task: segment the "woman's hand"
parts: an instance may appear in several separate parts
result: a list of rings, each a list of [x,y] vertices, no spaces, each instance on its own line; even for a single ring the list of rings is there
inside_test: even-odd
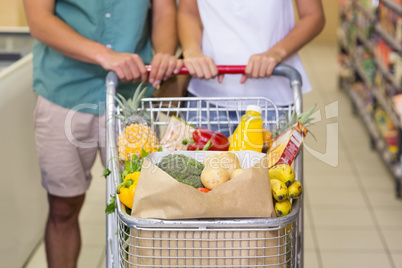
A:
[[[214,61],[212,58],[201,53],[190,53],[192,54],[187,54],[184,59],[184,63],[188,70],[191,76],[202,79],[210,79],[215,78],[218,74],[218,70]],[[221,83],[223,79],[223,75],[219,75],[218,80],[220,84]]]
[[[270,77],[276,65],[282,61],[282,57],[280,52],[270,50],[260,54],[255,54],[251,56],[245,70],[245,74],[243,74],[240,83],[245,83],[248,78],[266,78]]]
[[[183,61],[177,58],[173,55],[166,53],[157,53],[154,57],[151,63],[152,68],[149,77],[149,81],[155,89],[159,86],[162,80],[167,80],[171,76],[179,73],[183,65]]]

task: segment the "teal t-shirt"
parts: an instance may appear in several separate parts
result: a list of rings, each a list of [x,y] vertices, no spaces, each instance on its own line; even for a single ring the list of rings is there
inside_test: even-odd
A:
[[[148,12],[151,0],[56,0],[55,15],[65,22],[82,36],[103,44],[116,51],[120,52],[135,53],[139,55],[145,64],[149,64],[152,59],[152,53]],[[52,102],[66,108],[78,110],[82,112],[96,114],[103,113],[105,105],[106,96],[105,79],[108,72],[101,67],[96,65],[81,62],[65,56],[36,40],[33,52],[33,87],[35,92]],[[119,85],[118,92],[126,97],[131,97],[138,84],[128,83]],[[154,90],[151,85],[146,85],[149,89],[146,95],[150,96]]]

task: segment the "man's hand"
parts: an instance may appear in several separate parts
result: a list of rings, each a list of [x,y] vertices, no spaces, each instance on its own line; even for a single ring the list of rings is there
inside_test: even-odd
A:
[[[106,70],[114,71],[117,75],[120,81],[125,82],[137,82],[141,80],[143,82],[148,82],[148,73],[142,60],[139,55],[135,54],[127,53],[122,53],[111,50],[107,51],[109,52],[98,56],[98,61],[101,66]]]
[[[173,55],[166,53],[157,53],[154,57],[151,63],[152,68],[149,77],[149,81],[155,89],[160,85],[162,80],[167,80],[171,75],[179,73],[183,65],[183,61],[177,58]]]
[[[245,74],[241,77],[240,83],[245,83],[248,78],[266,78],[270,77],[276,65],[282,61],[282,57],[279,52],[270,50],[264,53],[252,55],[249,60],[248,64],[245,70]]]

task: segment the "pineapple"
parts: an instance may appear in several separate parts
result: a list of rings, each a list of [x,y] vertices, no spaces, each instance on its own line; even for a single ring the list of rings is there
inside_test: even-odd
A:
[[[131,161],[132,156],[136,155],[139,157],[143,157],[142,151],[149,153],[158,151],[159,143],[155,133],[150,126],[151,122],[150,114],[145,110],[140,110],[140,104],[146,90],[146,88],[140,91],[141,83],[131,99],[126,100],[122,95],[118,94],[119,98],[115,98],[121,110],[120,114],[115,116],[120,119],[124,125],[124,129],[118,138],[117,144],[118,146],[119,158],[126,161]]]

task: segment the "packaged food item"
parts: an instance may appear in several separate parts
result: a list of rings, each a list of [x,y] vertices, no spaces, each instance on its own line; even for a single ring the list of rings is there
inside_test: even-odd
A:
[[[274,140],[270,150],[268,152],[268,168],[272,167],[279,164],[286,164],[290,166],[294,160],[308,132],[307,128],[300,122],[296,122],[295,124],[286,131],[281,134]]]
[[[264,144],[263,133],[263,120],[261,119],[261,115],[262,111],[261,107],[254,105],[249,105],[246,109],[246,114],[241,117],[241,121],[233,134],[230,138],[230,142],[229,151],[236,151],[251,150],[261,152]]]
[[[177,151],[186,150],[186,145],[183,145],[182,142],[183,140],[191,138],[195,129],[192,125],[188,124],[183,120],[175,116],[171,116],[169,119],[169,122],[160,143],[163,151]]]

